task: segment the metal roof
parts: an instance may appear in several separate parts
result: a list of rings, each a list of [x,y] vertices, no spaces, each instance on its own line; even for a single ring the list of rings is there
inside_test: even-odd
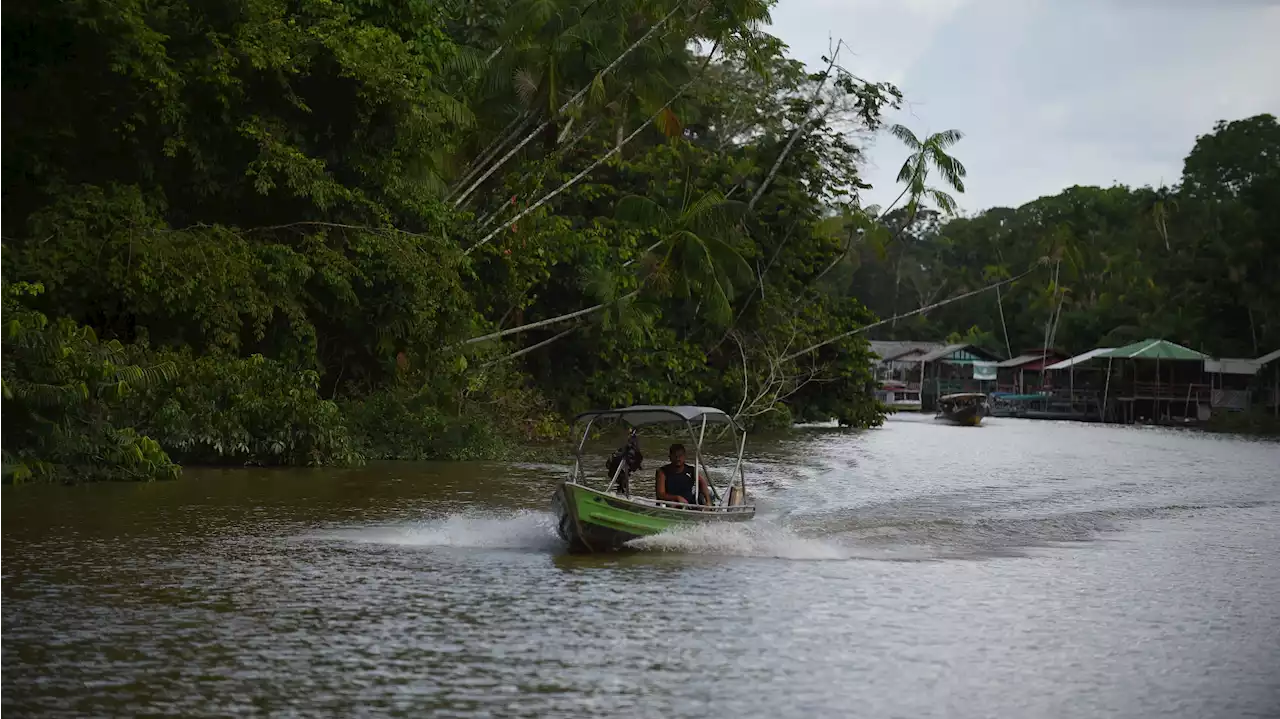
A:
[[[1260,357],[1255,360],[1260,366],[1265,365],[1280,358],[1280,348],[1274,351]]]
[[[971,344],[948,344],[917,358],[917,361],[924,362],[931,362],[945,357],[959,351],[969,351],[974,354],[991,359],[995,359],[995,356],[975,345]]]
[[[1024,354],[996,363],[997,368],[1005,368],[1016,367],[1036,361],[1048,356],[1046,353],[1035,353],[1033,354]]]
[[[1246,358],[1222,358],[1220,359],[1207,359],[1203,362],[1205,372],[1217,374],[1254,375],[1262,367],[1258,360]]]
[[[873,353],[883,361],[890,361],[914,352],[930,352],[946,346],[942,343],[919,341],[881,341],[871,340],[869,344]]]
[[[637,427],[668,422],[679,422],[700,423],[705,419],[706,423],[734,424],[733,420],[724,412],[714,407],[687,406],[635,405],[629,407],[606,410],[587,411],[576,416],[574,422],[586,419],[620,419],[633,427]]]
[[[1086,362],[1105,353],[1110,352],[1115,348],[1096,348],[1081,354],[1048,366],[1044,369],[1052,371],[1068,369],[1078,364]]]
[[[1101,357],[1124,359],[1172,360],[1198,360],[1213,359],[1207,355],[1169,341],[1161,339],[1148,339],[1109,351],[1100,355]]]

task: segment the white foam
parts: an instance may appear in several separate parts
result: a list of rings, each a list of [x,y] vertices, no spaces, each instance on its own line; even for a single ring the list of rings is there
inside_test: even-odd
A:
[[[523,510],[505,513],[470,511],[418,523],[344,530],[328,533],[323,537],[363,543],[388,544],[409,546],[548,550],[560,545],[555,530],[555,517],[547,512]]]
[[[644,551],[649,551],[792,559],[797,560],[835,560],[851,558],[852,554],[840,545],[819,539],[803,537],[786,528],[757,520],[749,523],[692,525],[672,529],[659,534],[634,540],[627,545],[632,548]]]

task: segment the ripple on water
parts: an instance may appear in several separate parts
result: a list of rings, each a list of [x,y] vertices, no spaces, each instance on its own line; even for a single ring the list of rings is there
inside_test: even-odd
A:
[[[634,716],[1101,717],[1276,717],[1280,668],[1280,480],[1280,445],[1178,432],[1001,420],[972,432],[900,416],[874,432],[815,431],[759,443],[747,464],[761,512],[754,523],[678,530],[635,542],[634,552],[608,557],[565,556],[545,507],[562,468],[535,464],[374,464],[358,470],[200,472],[174,484],[3,488],[3,709],[17,716],[255,715]]]
[[[560,548],[560,541],[555,532],[555,517],[550,512],[533,510],[520,510],[509,512],[497,512],[482,510],[471,510],[437,519],[391,525],[367,527],[341,528],[307,534],[304,538],[407,546],[512,549],[551,551]]]

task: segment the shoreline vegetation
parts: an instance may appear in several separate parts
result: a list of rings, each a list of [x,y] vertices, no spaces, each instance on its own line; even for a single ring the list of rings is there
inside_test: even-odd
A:
[[[999,345],[1037,341],[1049,315],[1063,345],[1152,330],[1221,353],[1280,340],[1276,252],[1280,145],[1271,115],[1224,124],[1197,141],[1176,189],[1076,188],[1016,209],[953,217],[966,170],[950,153],[962,135],[953,130],[921,137],[884,119],[903,99],[896,87],[846,70],[850,47],[834,42],[821,68],[807,69],[762,29],[772,3],[755,0],[624,0],[407,3],[252,0],[86,4],[21,1],[4,5],[3,440],[5,481],[153,480],[177,476],[181,465],[346,465],[372,459],[491,459],[564,437],[567,417],[592,407],[638,403],[718,405],[756,429],[834,418],[851,427],[877,426],[886,412],[874,399],[867,329],[899,338],[960,332]],[[898,199],[885,208],[863,206],[862,146],[883,131],[907,148]]]

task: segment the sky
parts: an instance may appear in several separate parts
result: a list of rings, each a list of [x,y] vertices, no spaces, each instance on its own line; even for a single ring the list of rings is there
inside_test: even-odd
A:
[[[902,107],[887,118],[911,128],[918,136],[954,128],[966,135],[952,152],[968,169],[965,194],[956,196],[962,212],[971,213],[995,206],[1016,206],[1074,185],[1170,185],[1178,183],[1183,160],[1199,135],[1210,132],[1216,120],[1243,118],[1265,112],[1280,115],[1280,0],[778,0],[770,32],[791,46],[788,54],[820,70],[830,41],[842,39],[849,48],[841,52],[841,64],[860,78],[895,83],[906,96]],[[885,204],[897,196],[893,181],[908,151],[896,140],[881,132],[871,141],[864,176],[875,188],[864,193],[864,204]]]

